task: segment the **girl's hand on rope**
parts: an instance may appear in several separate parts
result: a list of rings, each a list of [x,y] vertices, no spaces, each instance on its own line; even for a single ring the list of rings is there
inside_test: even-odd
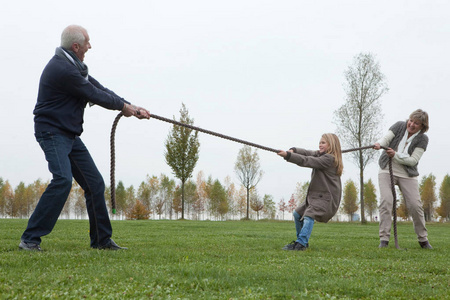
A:
[[[278,150],[280,151],[276,154],[282,157],[286,157],[287,155],[286,151],[280,150]]]
[[[378,150],[382,149],[381,148],[381,147],[379,143],[375,143],[373,149]]]
[[[281,156],[285,158],[287,156],[287,152],[289,152],[293,153],[293,150],[284,151],[282,150],[278,150],[277,155]]]

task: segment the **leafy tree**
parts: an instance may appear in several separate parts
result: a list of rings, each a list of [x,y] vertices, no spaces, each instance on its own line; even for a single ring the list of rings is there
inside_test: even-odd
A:
[[[398,195],[398,200],[400,203],[397,208],[397,216],[401,218],[406,221],[407,220],[409,219],[409,212],[407,208],[406,202],[400,190],[396,187],[396,195]]]
[[[4,216],[5,215],[5,211],[6,203],[4,192],[5,188],[5,183],[2,177],[0,177],[0,216]]]
[[[61,212],[61,218],[64,214],[66,217],[66,218],[70,218],[70,215],[72,208],[74,200],[74,188],[76,185],[76,184],[75,180],[72,180],[72,187],[66,200],[64,204],[64,206]]]
[[[182,191],[180,187],[180,186],[177,185],[174,192],[174,196],[172,200],[172,205],[171,210],[175,213],[177,218],[178,218],[178,214],[182,212]],[[170,213],[170,217],[171,219],[171,215]]]
[[[10,207],[10,211],[9,212],[10,216],[23,218],[26,214],[27,203],[26,194],[26,188],[24,182],[20,182],[18,186],[15,188],[14,193],[14,199],[9,207]]]
[[[309,186],[309,181],[308,181],[304,183],[298,182],[296,186],[295,199],[298,199],[300,203],[304,201],[306,199]]]
[[[165,144],[166,148],[165,157],[166,162],[171,168],[176,178],[181,179],[181,209],[182,219],[184,219],[184,212],[185,194],[184,187],[185,183],[191,176],[198,159],[199,148],[200,144],[198,140],[198,132],[188,128],[174,125],[172,130],[167,139]],[[180,112],[180,122],[184,124],[193,125],[194,121],[189,116],[188,111],[183,103]]]
[[[163,190],[160,190],[164,187],[163,186],[162,180],[169,180],[166,175],[162,174],[161,174],[159,178],[155,176],[150,176],[152,177],[147,176],[146,185],[148,187],[149,191],[149,197],[150,199],[148,203],[145,203],[147,207],[148,210],[151,210],[152,203],[153,203],[158,195],[160,195],[160,197],[164,202],[169,201],[166,196],[165,192],[167,191]],[[175,183],[172,179],[172,192],[175,187]],[[167,182],[166,181],[163,183],[165,184]]]
[[[239,215],[239,216],[242,220],[243,215],[245,215],[248,210],[247,209],[247,193],[246,189],[242,184],[238,192],[237,205],[238,206],[237,208]]]
[[[210,220],[215,213],[215,209],[212,198],[212,190],[214,183],[211,174],[205,182],[203,187],[206,199],[207,212],[209,213],[209,217],[208,217]]]
[[[146,181],[142,181],[138,188],[137,193],[137,198],[146,209],[150,211],[151,210],[152,202],[152,192],[149,184],[148,183],[149,177],[147,174],[147,183]]]
[[[175,187],[175,181],[167,176],[163,174],[161,174],[159,179],[160,185],[159,189],[159,193],[157,197],[155,202],[158,207],[159,207],[160,211],[159,216],[160,214],[160,218],[163,211],[163,206],[168,204],[169,208],[167,208],[171,211],[172,210],[171,205],[174,193]]]
[[[279,202],[278,207],[279,205],[279,211],[283,212],[282,213],[282,218],[284,221],[284,211],[285,213],[288,209],[288,205],[287,207],[285,200],[284,202],[284,198],[282,198]]]
[[[211,188],[209,198],[210,196],[211,209],[212,213],[217,217],[220,217],[222,220],[228,211],[228,207],[227,194],[225,189],[222,185],[219,180],[216,179],[212,185]]]
[[[294,196],[294,194],[292,194],[290,200],[288,202],[288,212],[291,213],[293,212],[298,205],[297,206],[296,200]]]
[[[350,221],[354,220],[353,219],[353,214],[358,210],[357,199],[357,189],[355,183],[350,179],[345,183],[344,190],[343,200],[342,207],[343,211],[349,216]]]
[[[420,194],[423,204],[425,219],[427,221],[431,221],[432,215],[434,208],[434,204],[437,200],[437,197],[435,191],[436,183],[436,179],[434,175],[431,174],[427,176],[423,176],[421,183],[419,187]]]
[[[246,189],[247,193],[247,212],[246,219],[249,219],[250,189],[257,187],[256,186],[262,177],[263,173],[260,169],[259,156],[256,148],[253,154],[250,146],[245,145],[239,152],[235,166],[235,171],[239,179],[242,184]]]
[[[155,212],[158,216],[160,220],[164,211],[164,204],[166,203],[162,197],[158,196],[155,199],[154,207],[155,211]]]
[[[151,213],[141,201],[137,200],[135,204],[129,209],[126,214],[126,218],[130,220],[148,220]]]
[[[272,219],[276,218],[275,217],[276,211],[275,203],[273,199],[273,196],[265,194],[263,198],[263,211],[267,216],[267,218]]]
[[[379,64],[370,53],[367,54],[361,53],[354,58],[353,63],[345,72],[346,82],[344,86],[346,94],[346,103],[334,112],[334,122],[338,127],[337,132],[344,144],[351,148],[358,148],[372,144],[381,134],[382,117],[380,99],[388,90],[385,80],[385,76],[381,73]],[[374,158],[375,152],[370,149],[354,151],[349,154],[360,170],[360,192],[361,214],[361,222],[365,224],[364,203],[364,171],[366,167]]]
[[[203,171],[199,171],[197,175],[197,182],[196,180],[198,198],[196,204],[195,202],[193,208],[197,215],[197,219],[200,219],[201,213],[205,211],[206,207],[205,208],[207,198],[208,198],[206,183],[203,177]]]
[[[148,192],[148,196],[149,200],[145,204],[147,208],[151,207],[151,203],[153,202],[153,206],[156,213],[161,220],[161,217],[164,212],[164,207],[166,203],[170,203],[172,199],[173,190],[175,188],[175,184],[173,181],[173,186],[171,192],[172,194],[168,194],[167,187],[162,185],[167,184],[166,177],[168,177],[162,174],[161,175],[159,180],[156,176],[147,177],[147,181],[145,185]],[[164,183],[161,181],[164,180]]]
[[[230,214],[234,216],[239,213],[238,212],[238,191],[237,191],[234,183],[232,183],[231,178],[230,176],[226,176],[225,180],[224,181],[224,185],[227,195],[227,199],[229,211]]]
[[[14,206],[14,191],[11,185],[7,179],[5,183],[3,186],[3,196],[5,203],[5,208],[4,210],[6,215],[10,216],[11,217],[15,217],[14,214],[15,209]]]
[[[204,201],[199,197],[197,197],[196,201],[193,203],[192,208],[195,214],[194,219],[199,220],[201,219],[201,215],[202,213],[205,209]]]
[[[259,220],[259,213],[264,207],[264,203],[260,198],[260,197],[257,192],[256,189],[252,189],[250,205],[251,209],[257,213],[257,220]]]
[[[28,201],[27,204],[27,214],[26,212],[27,217],[29,217],[33,211],[39,200],[49,183],[49,181],[45,182],[42,182],[41,179],[37,179],[31,184],[27,186]]]
[[[76,218],[81,217],[79,218],[83,218],[86,214],[86,203],[84,194],[84,190],[74,181],[74,185],[73,183],[71,194],[72,192],[74,202],[73,206]],[[123,183],[122,186],[123,188]],[[120,191],[119,194],[120,196]]]
[[[364,185],[364,197],[366,206],[366,210],[370,217],[371,221],[373,221],[373,216],[377,209],[377,202],[376,189],[371,179],[369,179]]]
[[[111,202],[111,187],[109,186],[105,186],[105,202],[108,204],[112,203]],[[112,206],[110,205],[108,206],[107,204],[108,208],[108,211],[109,209],[112,214]]]
[[[442,182],[439,190],[439,194],[441,202],[439,207],[437,208],[437,212],[439,216],[441,216],[444,220],[448,221],[450,218],[450,176],[447,174],[444,178]]]
[[[192,180],[188,180],[185,185],[185,203],[187,207],[187,214],[189,215],[191,208],[198,198],[197,189],[195,182]]]
[[[131,205],[132,207],[136,202],[135,190],[133,185],[132,185],[126,189],[126,194],[127,204],[127,210],[126,208],[125,213]]]
[[[127,210],[127,192],[125,187],[122,181],[119,181],[116,188],[116,204],[117,212],[119,217],[123,217],[124,212]]]

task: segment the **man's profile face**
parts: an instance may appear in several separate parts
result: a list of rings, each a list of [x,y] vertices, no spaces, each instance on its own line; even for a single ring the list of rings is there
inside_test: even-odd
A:
[[[87,32],[83,32],[83,34],[85,38],[84,44],[82,44],[74,43],[72,46],[72,50],[80,61],[84,61],[85,54],[90,48],[91,50],[90,40],[89,36]]]

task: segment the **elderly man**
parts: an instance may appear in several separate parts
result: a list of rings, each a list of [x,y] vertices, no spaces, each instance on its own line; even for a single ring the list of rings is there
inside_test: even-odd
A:
[[[104,87],[88,73],[88,68],[84,63],[85,54],[91,47],[89,36],[87,30],[80,26],[72,25],[64,29],[61,36],[61,46],[56,48],[56,52],[44,69],[40,79],[37,102],[34,110],[35,134],[36,139],[43,151],[53,178],[38,203],[21,238],[19,249],[35,251],[40,251],[41,237],[51,232],[62,210],[71,189],[73,177],[85,192],[86,204],[90,226],[90,247],[98,249],[108,249],[112,250],[127,249],[117,245],[111,238],[112,234],[112,229],[104,197],[105,185],[103,179],[81,138],[84,111],[88,102],[112,110],[121,110],[126,117],[134,116],[140,119],[150,119],[150,113],[145,109],[131,104],[108,89]]]

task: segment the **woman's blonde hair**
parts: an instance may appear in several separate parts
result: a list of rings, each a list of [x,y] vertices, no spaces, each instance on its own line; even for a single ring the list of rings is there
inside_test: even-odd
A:
[[[339,138],[334,134],[332,133],[326,133],[322,135],[322,137],[329,145],[329,147],[326,153],[333,155],[335,159],[335,164],[337,175],[341,176],[343,171],[343,164],[341,147]]]
[[[422,124],[421,134],[422,133],[424,133],[428,131],[429,128],[428,113],[420,109],[418,109],[411,113],[411,114],[409,117],[410,120],[417,120],[421,122]]]

